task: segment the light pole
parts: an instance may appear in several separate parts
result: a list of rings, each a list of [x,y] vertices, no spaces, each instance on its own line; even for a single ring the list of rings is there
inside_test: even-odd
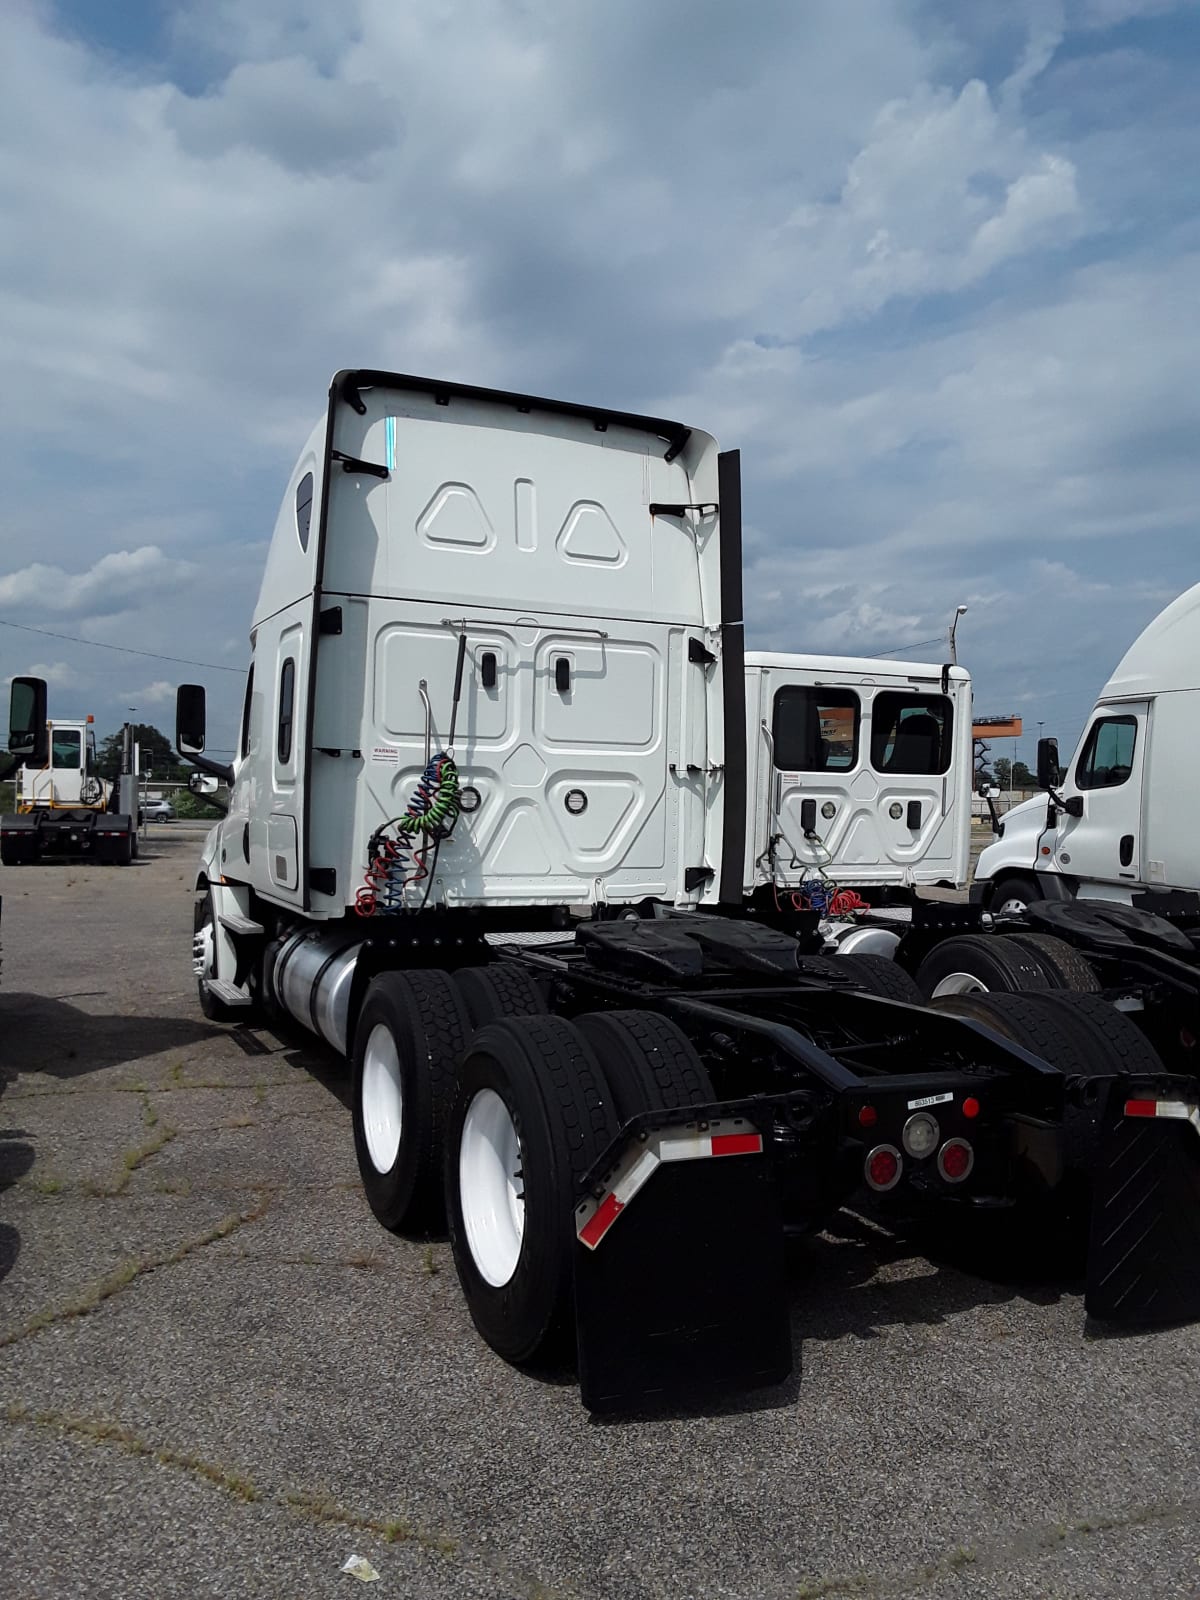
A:
[[[956,608],[954,616],[948,632],[949,651],[951,664],[957,665],[956,642],[956,631],[959,618],[968,611],[968,607],[964,604],[959,604]]]

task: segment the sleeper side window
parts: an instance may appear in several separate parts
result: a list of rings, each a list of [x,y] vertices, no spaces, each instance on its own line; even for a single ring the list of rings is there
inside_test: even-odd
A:
[[[1137,722],[1134,716],[1118,716],[1100,719],[1093,724],[1076,770],[1076,784],[1079,789],[1086,790],[1116,787],[1126,782],[1131,775],[1137,734]]]
[[[250,746],[250,718],[253,692],[254,666],[252,662],[248,674],[242,717],[240,741],[240,754],[243,759],[248,755]]]
[[[314,485],[313,473],[309,472],[304,476],[297,489],[295,506],[297,531],[302,551],[307,551],[310,533]]]
[[[857,763],[861,709],[858,695],[850,690],[802,686],[784,686],[774,696],[773,724],[774,764],[782,770],[839,772],[851,770]]]
[[[946,772],[950,763],[952,739],[952,706],[948,697],[937,695],[916,695],[885,691],[876,695],[872,707],[871,764],[875,772],[886,775],[939,775]]]
[[[293,735],[295,674],[295,659],[289,655],[284,661],[281,669],[277,737],[277,755],[280,765],[287,765],[291,758]]]

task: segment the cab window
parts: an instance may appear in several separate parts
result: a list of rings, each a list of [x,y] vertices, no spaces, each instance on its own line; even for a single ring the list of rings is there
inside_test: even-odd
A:
[[[952,728],[952,706],[948,697],[911,695],[885,691],[876,696],[872,708],[871,765],[877,773],[888,775],[938,775],[946,772],[950,763]]]
[[[1116,787],[1126,782],[1131,774],[1136,743],[1137,721],[1133,716],[1118,716],[1100,719],[1092,726],[1076,772],[1076,785],[1081,790]]]
[[[785,686],[776,692],[773,709],[774,766],[783,770],[840,772],[852,769],[857,763],[861,709],[858,695],[854,691],[802,686]]]
[[[81,765],[81,736],[78,730],[54,731],[52,738],[52,767],[57,768],[73,768],[78,769]]]

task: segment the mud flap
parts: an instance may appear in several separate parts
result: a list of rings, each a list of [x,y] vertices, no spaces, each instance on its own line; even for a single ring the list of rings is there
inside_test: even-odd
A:
[[[583,1404],[593,1412],[625,1410],[780,1383],[792,1372],[792,1349],[783,1242],[768,1137],[740,1117],[651,1128],[643,1117],[632,1124],[576,1214],[575,1287],[579,1369]]]
[[[1085,1308],[1090,1317],[1115,1323],[1146,1326],[1200,1320],[1200,1096],[1194,1079],[1114,1080],[1109,1089],[1095,1173]]]

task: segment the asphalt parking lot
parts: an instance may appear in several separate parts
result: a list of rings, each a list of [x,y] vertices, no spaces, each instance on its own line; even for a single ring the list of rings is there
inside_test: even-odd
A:
[[[477,1338],[462,1305],[446,1243],[398,1241],[377,1227],[359,1191],[343,1082],[333,1058],[295,1039],[211,1025],[200,1014],[190,971],[191,881],[201,830],[181,824],[154,827],[141,861],[129,870],[62,865],[0,870],[4,959],[0,1014],[0,1590],[8,1600],[59,1597],[337,1596],[354,1592],[356,1578],[339,1570],[353,1552],[373,1563],[382,1597],[737,1597],[900,1596],[1109,1597],[1200,1595],[1200,1426],[1195,1398],[1200,1330],[1102,1338],[1086,1327],[1078,1283],[990,1281],[925,1239],[918,1248],[852,1216],[795,1251],[791,1292],[798,1381],[743,1403],[633,1421],[590,1421],[568,1375],[539,1379],[507,1368]]]

